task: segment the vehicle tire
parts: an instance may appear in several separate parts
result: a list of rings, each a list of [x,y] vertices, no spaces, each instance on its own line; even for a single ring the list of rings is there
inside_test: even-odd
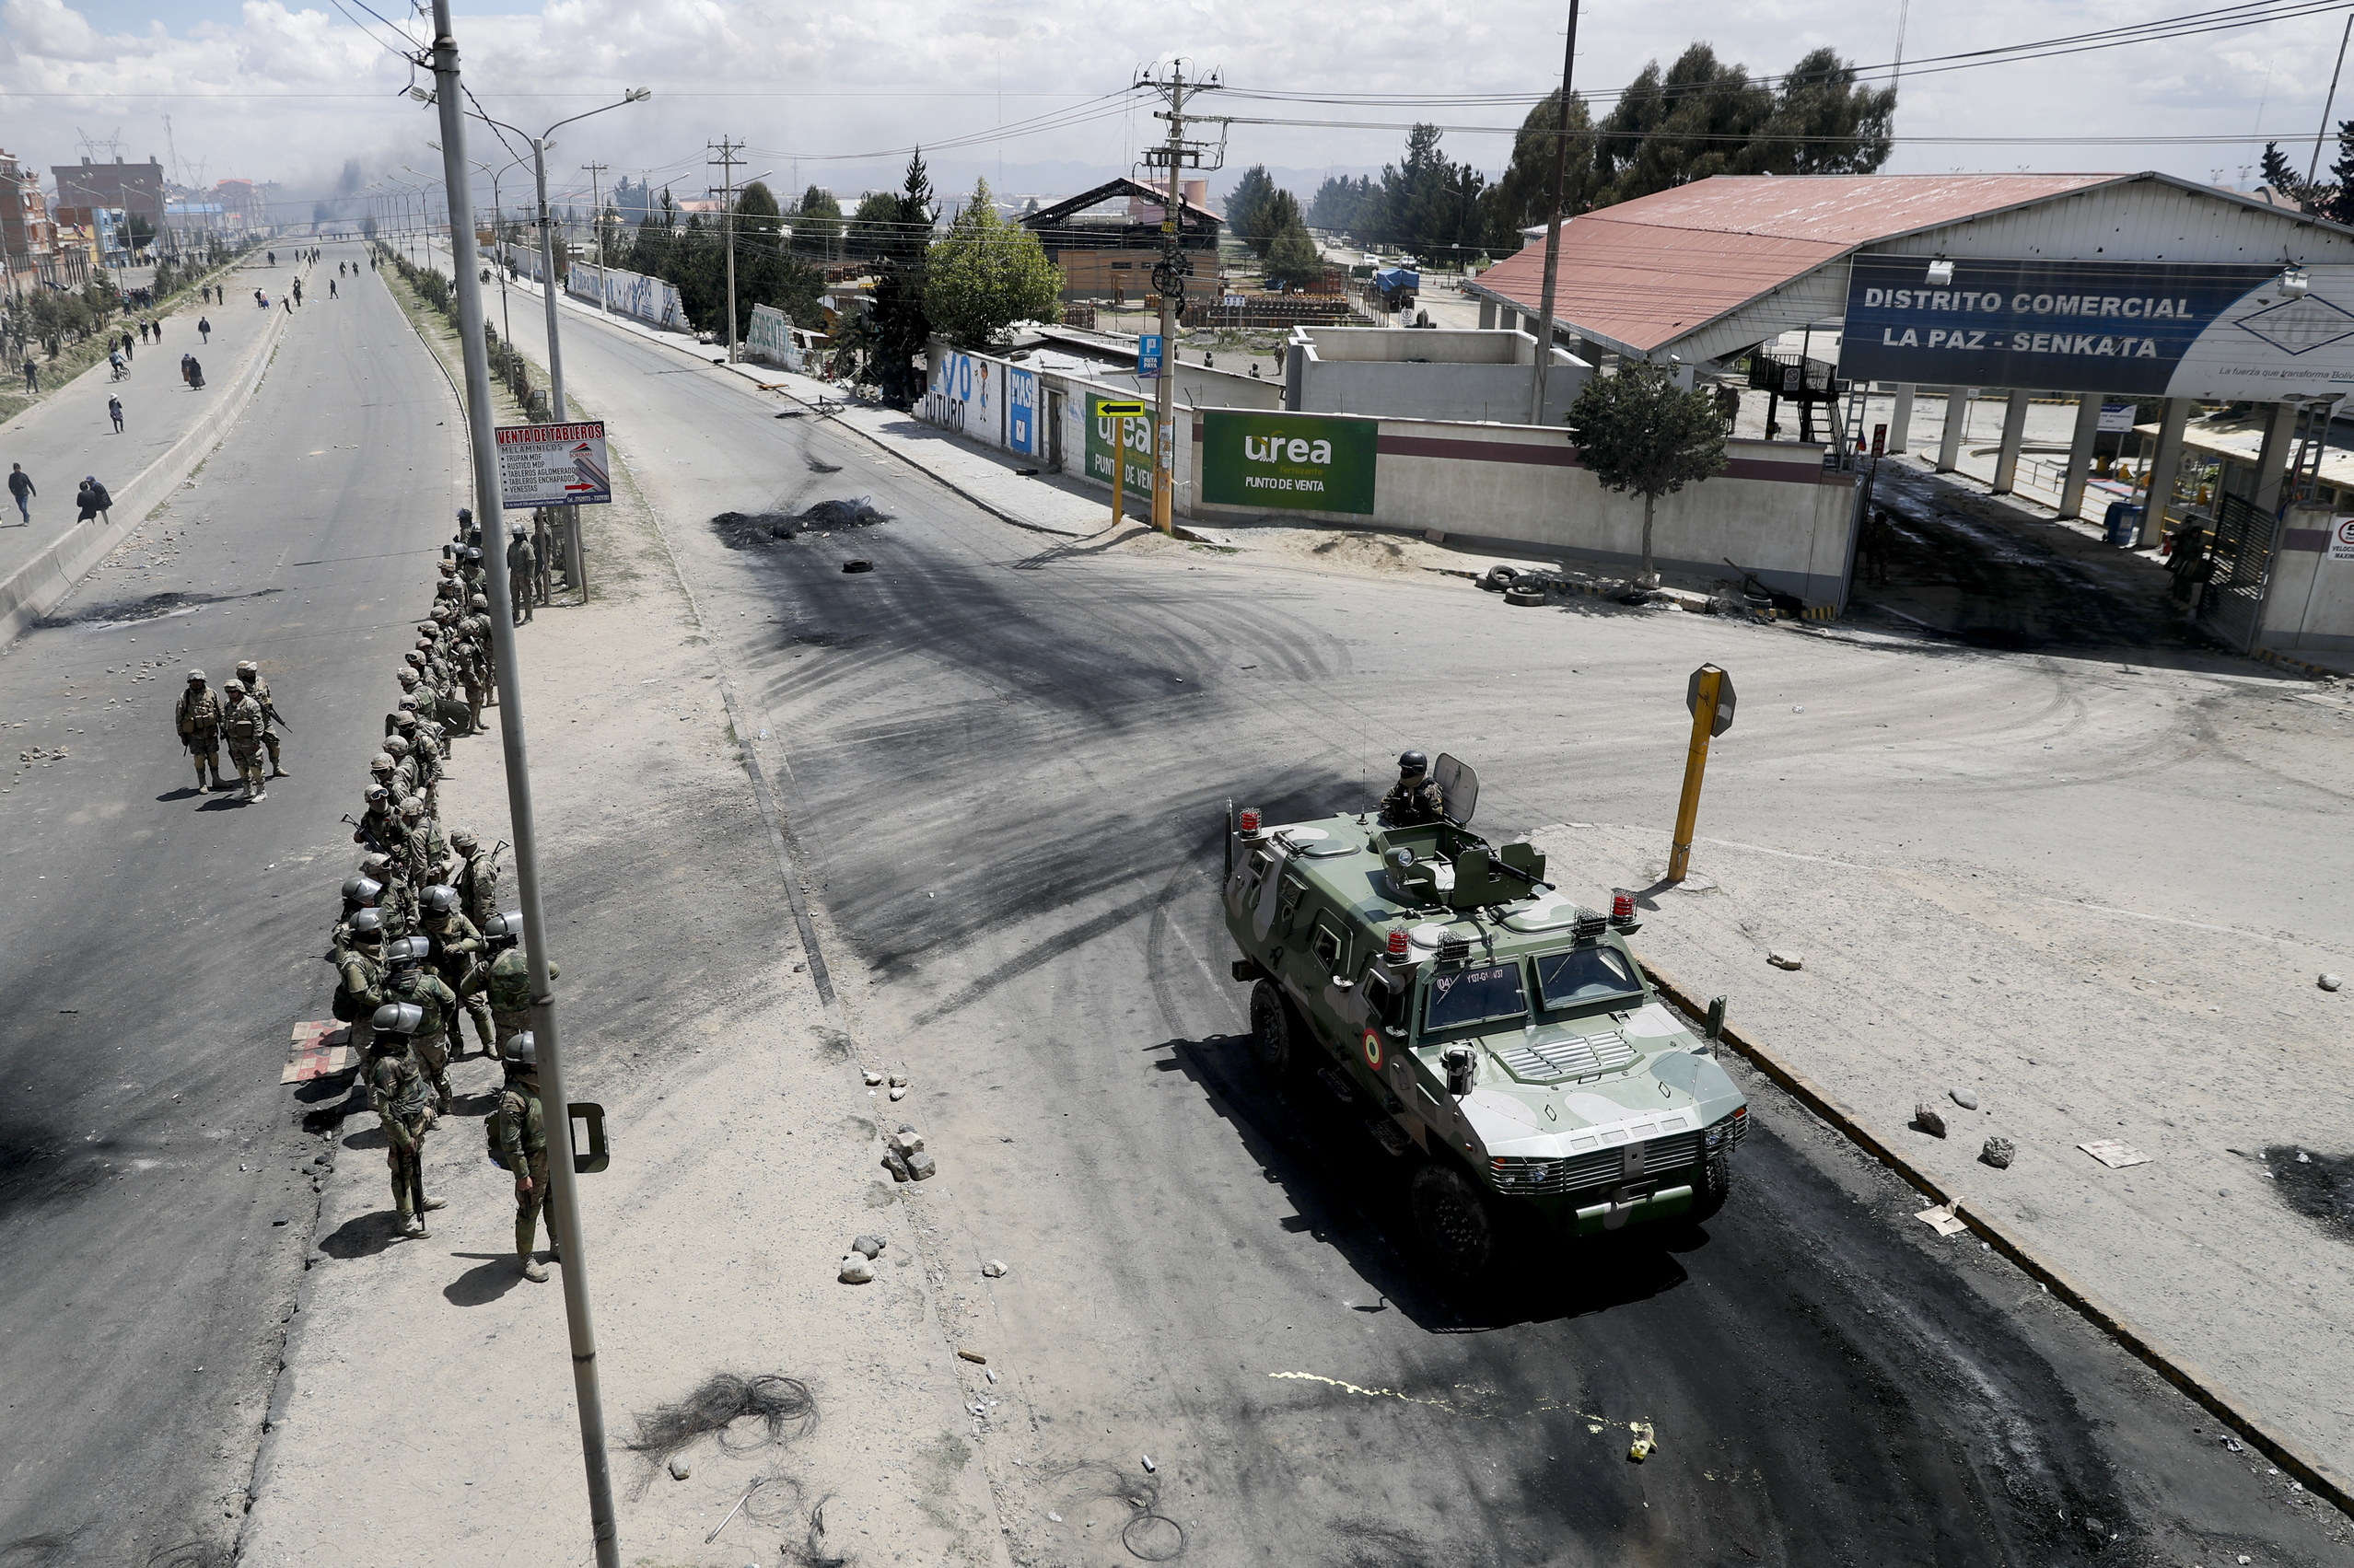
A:
[[[1264,1071],[1272,1076],[1283,1076],[1299,1063],[1299,1035],[1291,1007],[1273,981],[1262,979],[1253,986],[1250,1006],[1253,1052]]]
[[[1463,1275],[1475,1274],[1485,1270],[1496,1254],[1498,1224],[1486,1195],[1459,1167],[1448,1160],[1428,1164],[1414,1176],[1409,1189],[1413,1221],[1423,1242],[1448,1268]]]
[[[1544,606],[1548,600],[1548,589],[1541,583],[1516,582],[1504,589],[1504,598],[1509,604],[1523,607]]]
[[[1477,586],[1486,591],[1502,592],[1511,585],[1519,575],[1515,569],[1505,565],[1497,565],[1491,567],[1477,579]]]
[[[1696,1221],[1706,1221],[1719,1213],[1731,1192],[1733,1184],[1730,1155],[1721,1151],[1707,1156],[1696,1183],[1690,1216]]]

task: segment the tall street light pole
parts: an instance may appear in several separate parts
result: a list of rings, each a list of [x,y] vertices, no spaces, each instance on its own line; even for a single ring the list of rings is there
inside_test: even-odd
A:
[[[628,89],[622,99],[554,123],[538,136],[530,136],[519,128],[476,112],[484,122],[523,137],[531,145],[536,188],[552,420],[562,424],[566,415],[559,329],[553,229],[547,195],[546,154],[553,149],[554,131],[598,113],[650,99],[651,88]],[[577,509],[568,508],[573,514],[565,530],[567,576],[584,605],[587,601],[585,562]]]
[[[502,738],[540,1072],[549,1115],[551,1210],[564,1253],[560,1263],[596,1561],[600,1568],[620,1568],[620,1551],[588,1288],[588,1253],[580,1220],[567,1082],[553,998],[525,731],[524,707],[506,553],[495,544],[486,552]],[[487,531],[502,513],[487,356],[466,162],[463,100],[449,0],[434,0],[433,63],[442,136],[445,193],[449,206],[477,517],[485,519]]]
[[[1553,343],[1557,269],[1563,215],[1565,174],[1571,107],[1571,87],[1579,0],[1570,0],[1570,4],[1549,203],[1540,307],[1540,319],[1536,339],[1529,424],[1544,424],[1547,381]]]

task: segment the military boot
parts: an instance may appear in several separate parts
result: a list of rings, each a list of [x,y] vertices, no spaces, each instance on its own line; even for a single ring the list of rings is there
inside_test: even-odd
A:
[[[257,802],[266,799],[266,786],[265,776],[257,770],[250,781],[251,799]]]
[[[548,1277],[547,1271],[534,1257],[532,1248],[536,1227],[531,1220],[519,1218],[516,1223],[516,1244],[519,1271],[524,1278],[534,1283],[544,1283]]]

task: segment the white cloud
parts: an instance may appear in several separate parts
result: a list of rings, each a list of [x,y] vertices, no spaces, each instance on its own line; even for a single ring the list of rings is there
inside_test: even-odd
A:
[[[1344,12],[1257,0],[1201,0],[1155,10],[879,0],[825,8],[763,0],[549,0],[534,11],[459,17],[468,83],[493,112],[533,130],[636,85],[656,88],[655,100],[572,127],[552,161],[568,185],[591,159],[696,192],[706,178],[705,143],[728,134],[747,141],[780,186],[814,180],[851,191],[893,180],[896,159],[843,165],[838,155],[950,141],[1121,90],[1134,75],[1140,41],[1223,69],[1232,87],[1345,93],[1543,92],[1557,72],[1564,8],[1556,0],[1377,2]],[[213,179],[234,175],[320,189],[354,157],[372,171],[428,161],[436,117],[398,97],[412,70],[333,6],[249,0],[232,19],[187,21],[165,3],[140,31],[98,29],[64,0],[0,0],[0,144],[42,167],[75,159],[76,129],[122,134],[126,157],[168,156],[160,116],[169,113],[181,157]],[[2339,18],[2323,15],[2278,27],[1906,80],[1899,119],[1900,136],[2272,134],[2311,143]],[[1866,64],[1888,59],[1895,41],[1894,11],[1825,0],[1786,0],[1710,14],[1657,2],[1581,19],[1579,87],[1614,89],[1653,57],[1668,62],[1701,29],[1721,56],[1771,73],[1820,43]],[[2165,168],[2199,178],[2255,165],[2259,145],[1978,145],[1905,144],[1892,168]],[[1914,6],[1906,52],[1913,59],[2173,13],[2176,4],[2118,9],[2080,0],[1994,0],[1968,8]],[[1140,105],[1058,131],[942,153],[943,171],[1064,162],[1110,172],[1160,129]],[[1236,126],[1229,161],[1303,168],[1376,165],[1396,156],[1401,132]],[[1517,108],[1356,108],[1231,100],[1210,107],[1258,117],[1511,125]],[[1507,155],[1509,138],[1454,131],[1449,150],[1491,169]],[[373,0],[386,17],[408,17],[406,4]],[[495,151],[479,131],[475,157]]]

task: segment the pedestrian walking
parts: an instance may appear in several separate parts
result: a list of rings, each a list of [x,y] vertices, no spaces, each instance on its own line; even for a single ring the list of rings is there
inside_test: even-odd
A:
[[[202,343],[208,346],[211,328],[208,318],[200,316],[200,319],[197,326]]]
[[[187,359],[191,388],[194,389],[203,389],[204,383],[201,364],[192,355]]]
[[[281,304],[286,314],[293,315],[294,304],[292,298],[282,296]]]
[[[26,393],[38,393],[38,369],[36,361],[29,351],[22,366]]]
[[[291,290],[294,302],[297,307],[302,304],[303,289],[301,280],[297,278],[293,282]]]
[[[337,297],[337,285],[335,280],[330,278],[329,282],[331,300]]]
[[[77,491],[76,502],[78,513],[77,521],[86,522],[95,516],[102,517],[111,524],[111,496],[105,486],[91,476],[87,476]]]
[[[194,384],[191,373],[191,366],[193,362],[193,355],[183,351],[181,366],[183,383],[192,388]]]
[[[134,361],[134,340],[127,331],[122,334],[121,343],[125,364]]]
[[[139,323],[138,327],[140,341],[144,343],[148,341],[149,330],[147,322],[143,319]]]
[[[29,526],[29,502],[37,493],[33,482],[23,470],[20,464],[12,464],[12,471],[8,480],[9,492],[20,510],[21,526]]]
[[[115,434],[124,433],[124,413],[119,397],[110,396],[108,402],[108,411]]]

